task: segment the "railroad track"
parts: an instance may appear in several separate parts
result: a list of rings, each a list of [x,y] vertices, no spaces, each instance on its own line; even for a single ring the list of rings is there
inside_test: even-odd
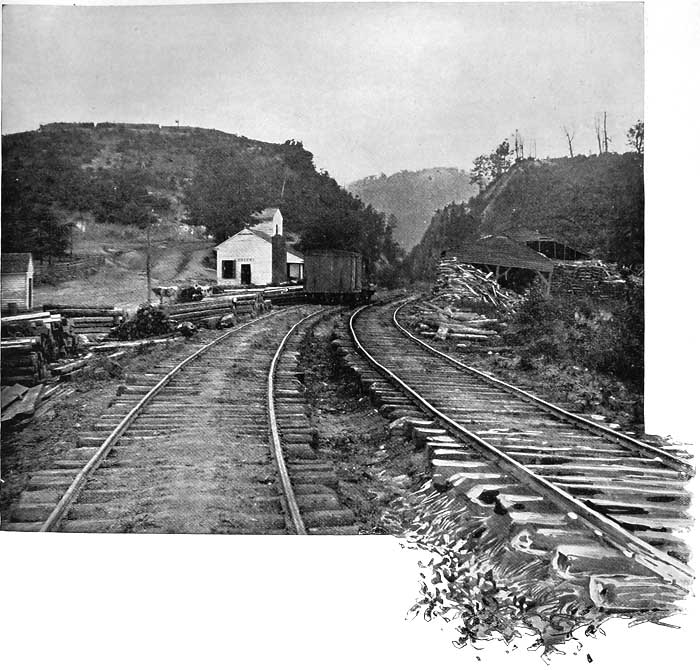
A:
[[[5,529],[76,532],[266,533],[357,533],[353,514],[341,505],[334,489],[338,482],[331,464],[317,458],[312,446],[314,436],[305,406],[296,350],[305,328],[333,310],[296,307],[270,314],[238,326],[204,346],[199,346],[176,366],[163,363],[130,382],[93,429],[105,435],[88,436],[50,470],[36,474],[19,500],[16,523],[2,524]]]
[[[359,308],[349,320],[348,342],[336,342],[387,417],[408,419],[414,438],[428,449],[435,484],[458,489],[475,502],[496,506],[517,524],[532,527],[544,547],[567,546],[571,566],[584,555],[596,557],[592,561],[647,576],[653,576],[686,588],[694,578],[687,564],[688,550],[675,534],[693,525],[688,513],[689,496],[684,486],[693,473],[690,465],[676,455],[596,425],[460,363],[410,334],[398,321],[397,314],[405,303]],[[594,545],[602,542],[607,549],[596,552]]]

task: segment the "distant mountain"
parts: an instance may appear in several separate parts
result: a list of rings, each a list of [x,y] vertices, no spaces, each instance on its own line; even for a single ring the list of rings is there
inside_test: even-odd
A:
[[[418,244],[427,228],[435,211],[452,202],[466,202],[479,191],[470,181],[469,173],[457,168],[438,167],[416,171],[402,171],[387,177],[386,175],[370,176],[351,183],[347,189],[378,210],[396,216],[396,228],[394,232],[394,239],[407,250]]]

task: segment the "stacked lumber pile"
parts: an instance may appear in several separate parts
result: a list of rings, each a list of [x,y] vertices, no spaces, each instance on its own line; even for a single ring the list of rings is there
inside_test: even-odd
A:
[[[500,342],[499,332],[507,325],[496,318],[488,318],[475,312],[463,311],[449,307],[443,307],[431,301],[422,301],[416,305],[409,323],[417,332],[420,337],[445,341],[450,340],[458,342],[457,348],[466,348],[472,343],[491,345]]]
[[[250,293],[238,293],[234,295],[218,296],[209,297],[197,302],[175,304],[163,307],[164,311],[168,318],[177,324],[188,322],[209,327],[218,327],[222,325],[229,325],[238,318],[253,317],[266,309],[270,309],[270,302],[265,300],[262,292],[252,292]]]
[[[439,263],[437,277],[434,289],[434,301],[439,303],[444,307],[450,306],[465,307],[477,310],[481,307],[486,306],[497,311],[502,314],[511,314],[522,299],[519,295],[500,286],[496,281],[492,273],[486,273],[470,265],[459,263],[455,257],[442,259]]]
[[[184,303],[179,303],[162,307],[165,313],[169,319],[177,324],[188,322],[198,325],[216,325],[224,317],[235,314],[233,306],[233,300],[229,297],[218,297],[213,299]]]
[[[495,280],[492,273],[486,273],[470,265],[461,263],[455,257],[441,259],[438,266],[437,278],[431,299],[418,302],[410,311],[411,315],[409,323],[419,336],[428,339],[455,341],[458,349],[486,346],[496,350],[501,344],[500,332],[507,326],[504,320],[511,314],[522,300],[521,296],[500,286]]]
[[[70,325],[60,314],[54,314],[45,311],[2,318],[0,352],[2,356],[2,385],[20,384],[26,386],[33,386],[40,383],[49,376],[48,364],[61,358],[75,355],[77,348],[77,338]]]
[[[115,309],[114,306],[108,305],[89,306],[79,305],[45,304],[44,309],[65,318],[71,331],[75,335],[86,335],[90,340],[103,339],[109,335],[112,329],[122,323],[125,316],[123,311]]]
[[[263,311],[270,309],[271,305],[268,299],[266,302],[263,292],[255,292],[257,293],[235,294],[232,299],[233,303],[234,313],[237,318],[247,316],[253,318]]]
[[[563,294],[583,294],[596,297],[611,298],[619,298],[624,297],[627,285],[614,264],[606,264],[599,260],[592,260],[588,261],[576,261],[556,264],[552,274],[551,289],[552,293]]]
[[[263,292],[264,299],[270,301],[272,305],[279,306],[284,306],[292,304],[299,304],[305,300],[305,291],[303,286],[290,286],[286,287],[274,287],[265,289]]]

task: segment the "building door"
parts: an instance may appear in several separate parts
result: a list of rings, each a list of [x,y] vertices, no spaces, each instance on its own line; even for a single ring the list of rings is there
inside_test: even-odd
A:
[[[240,270],[241,274],[241,284],[251,284],[251,264],[241,264]]]
[[[28,301],[27,308],[32,310],[33,306],[33,278],[29,276],[28,281],[28,288],[27,303]]]

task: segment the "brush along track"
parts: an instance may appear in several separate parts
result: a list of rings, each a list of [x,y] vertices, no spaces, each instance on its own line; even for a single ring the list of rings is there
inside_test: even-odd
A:
[[[557,554],[561,566],[600,564],[603,556],[591,543],[600,540],[609,548],[608,565],[646,576],[661,575],[665,580],[688,587],[693,575],[685,563],[687,550],[672,533],[690,527],[684,484],[692,473],[690,466],[677,457],[619,434],[578,422],[561,410],[483,376],[478,376],[406,336],[395,319],[397,305],[359,308],[349,320],[349,338],[361,356],[336,342],[387,416],[396,419],[405,416],[415,438],[427,448],[436,485],[456,487],[471,500],[509,514],[515,524],[533,531],[543,546],[562,549]]]
[[[304,531],[290,526],[291,510],[300,505],[304,511],[309,503],[302,496],[298,504],[282,495],[285,487],[271,448],[270,414],[267,401],[268,383],[274,376],[270,364],[288,356],[283,350],[288,337],[278,346],[280,330],[289,328],[291,318],[296,321],[288,335],[319,312],[300,318],[309,308],[290,308],[241,325],[194,352],[174,368],[163,363],[131,383],[94,428],[110,433],[106,440],[99,434],[73,451],[51,471],[39,475],[19,505],[22,529],[98,532],[277,533]],[[277,414],[281,427],[292,423],[309,442],[313,435],[283,403]],[[297,476],[297,462],[288,463],[292,480],[298,480],[303,495],[304,476]],[[306,525],[312,533],[319,525],[313,514]],[[312,477],[317,471],[307,463],[302,469]],[[319,464],[327,480],[331,475],[326,464]],[[314,510],[325,509],[316,498]]]

